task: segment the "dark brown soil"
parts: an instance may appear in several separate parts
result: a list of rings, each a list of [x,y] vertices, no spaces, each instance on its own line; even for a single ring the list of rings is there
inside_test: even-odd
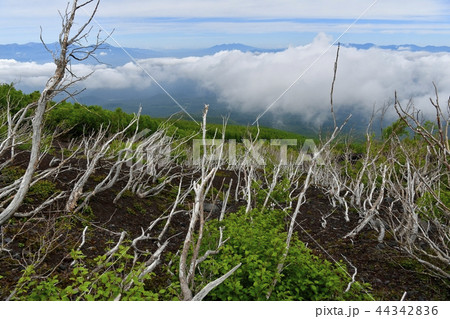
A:
[[[307,201],[302,207],[297,219],[298,225],[296,229],[301,240],[318,255],[331,261],[342,261],[347,267],[349,272],[352,276],[355,270],[348,262],[358,269],[356,279],[362,282],[370,283],[373,289],[371,293],[378,299],[391,301],[400,300],[406,291],[406,300],[450,300],[450,292],[448,288],[449,282],[444,282],[427,274],[424,268],[400,249],[395,241],[390,239],[388,233],[382,244],[377,241],[378,234],[373,230],[365,229],[356,237],[352,239],[343,239],[344,236],[356,227],[359,216],[355,213],[349,213],[350,222],[346,222],[344,218],[344,210],[340,208],[334,208],[320,189],[310,188],[307,194]],[[322,218],[326,216],[335,211],[332,215],[326,218],[326,228],[322,227]]]
[[[94,257],[104,253],[107,248],[117,241],[121,232],[126,231],[128,240],[141,234],[142,230],[171,207],[175,195],[171,185],[157,196],[141,199],[130,193],[126,193],[116,204],[112,202],[124,185],[123,180],[109,190],[96,195],[89,203],[90,208],[72,217],[61,213],[64,203],[58,203],[47,209],[45,213],[31,218],[13,218],[8,225],[3,226],[3,240],[10,242],[8,246],[9,252],[0,254],[0,299],[5,299],[12,290],[28,261],[34,258],[31,253],[38,247],[39,239],[54,240],[52,247],[40,264],[41,274],[48,275],[48,270],[63,276],[69,274],[71,260],[69,252],[80,244],[83,227],[88,226],[86,241],[81,251],[89,257]],[[425,274],[423,268],[407,256],[388,238],[384,243],[378,243],[375,232],[368,230],[352,240],[342,238],[357,225],[357,216],[350,214],[350,222],[345,222],[342,209],[332,207],[324,193],[319,189],[311,188],[307,194],[307,201],[302,207],[297,220],[298,224],[296,229],[301,240],[308,244],[315,254],[331,261],[343,261],[352,275],[354,271],[349,262],[357,268],[357,280],[370,284],[374,288],[370,291],[377,299],[388,300],[400,300],[404,292],[407,292],[406,300],[449,300],[450,294],[447,286],[440,280]],[[176,253],[184,239],[189,220],[185,213],[180,213],[173,220],[169,234],[171,238],[167,252]],[[60,174],[53,182],[59,190],[68,190],[79,173],[76,168],[84,165],[83,161],[73,161],[73,169]],[[220,171],[215,180],[214,185],[218,190],[223,184],[238,180],[233,172]],[[92,190],[100,178],[106,174],[106,169],[99,169],[92,176],[86,188]],[[26,168],[28,161],[28,152],[24,152],[18,156],[12,166]],[[47,155],[40,164],[39,169],[47,168],[53,156]],[[25,212],[40,204],[32,201],[22,207],[20,211]],[[157,246],[149,239],[142,248],[152,250]],[[231,202],[229,211],[236,211],[242,203]],[[327,219],[327,224],[324,229],[321,224],[323,217],[334,211]],[[173,181],[174,188],[179,181]],[[163,274],[159,281],[164,282]],[[67,227],[68,219],[71,227]]]

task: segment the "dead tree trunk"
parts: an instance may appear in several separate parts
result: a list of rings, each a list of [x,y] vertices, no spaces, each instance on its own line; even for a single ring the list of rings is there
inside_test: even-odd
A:
[[[41,143],[43,131],[44,117],[49,102],[58,94],[66,91],[69,87],[78,82],[85,79],[88,76],[78,77],[73,74],[70,69],[70,63],[72,58],[80,61],[88,58],[98,47],[102,42],[97,41],[96,45],[89,47],[77,46],[82,39],[86,39],[89,33],[88,27],[96,12],[100,1],[89,0],[79,4],[77,0],[74,0],[71,8],[67,7],[64,15],[62,15],[62,29],[59,38],[60,53],[57,55],[53,53],[56,69],[53,75],[47,82],[38,100],[36,109],[32,121],[32,146],[30,154],[30,159],[19,188],[13,199],[0,215],[0,226],[8,221],[21,205],[27,193],[35,171],[39,163]],[[82,25],[75,34],[71,34],[72,28],[74,24],[76,15],[78,10],[93,2],[95,6],[87,22]],[[41,37],[42,42],[45,45]]]

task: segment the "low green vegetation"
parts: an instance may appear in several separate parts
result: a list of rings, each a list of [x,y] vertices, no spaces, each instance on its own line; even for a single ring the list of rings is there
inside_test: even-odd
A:
[[[75,263],[69,278],[63,278],[57,275],[44,279],[35,276],[35,270],[33,266],[28,266],[24,271],[17,285],[17,290],[14,300],[31,301],[79,300],[92,301],[104,301],[113,300],[120,295],[122,300],[131,301],[148,300],[146,301],[158,300],[158,294],[146,289],[145,284],[155,275],[150,273],[140,277],[143,265],[141,262],[133,263],[134,257],[128,253],[129,247],[120,246],[118,250],[111,259],[104,255],[96,257],[93,261],[86,261],[86,256],[78,250],[72,251],[71,255]],[[89,267],[96,266],[93,271]],[[90,263],[94,264],[89,266]]]
[[[15,166],[8,166],[10,167],[6,167],[0,171],[0,185],[7,185],[13,182],[22,177],[25,171],[23,168]]]
[[[361,283],[354,283],[349,292],[344,293],[350,279],[343,264],[335,265],[312,254],[310,250],[297,238],[293,238],[282,274],[278,274],[277,266],[283,256],[287,234],[284,223],[285,213],[280,210],[269,209],[263,213],[257,208],[246,214],[244,207],[238,212],[230,215],[222,222],[214,221],[209,223],[206,229],[205,250],[214,248],[219,238],[219,227],[224,228],[223,237],[229,239],[220,250],[219,254],[201,264],[199,273],[196,278],[199,286],[223,275],[237,264],[242,263],[241,267],[229,278],[225,282],[209,293],[207,300],[266,300],[267,293],[271,290],[274,280],[278,280],[268,300],[369,300],[370,296],[364,292],[368,287],[363,287]]]
[[[55,184],[52,182],[48,180],[41,180],[31,186],[24,201],[26,203],[37,203],[41,202],[45,200],[58,191]]]
[[[29,94],[25,94],[20,90],[15,89],[14,84],[0,84],[0,112],[6,109],[9,104],[11,112],[15,113],[29,104],[33,102],[37,101],[41,92],[35,91]]]
[[[48,114],[46,121],[46,125],[51,131],[57,128],[68,131],[69,136],[80,136],[86,133],[97,132],[101,127],[106,128],[112,132],[116,132],[126,127],[133,118],[133,114],[128,114],[117,108],[113,111],[104,109],[99,106],[86,106],[75,103],[64,102],[54,107]],[[147,115],[141,115],[139,122],[139,129],[143,130],[147,129],[154,133],[160,126],[166,126],[170,135],[174,134],[178,138],[193,136],[199,133],[199,126],[195,122],[179,119],[174,119],[170,120],[153,118]],[[233,139],[240,141],[251,136],[255,137],[257,134],[257,127],[248,127],[236,125],[227,125],[225,137],[228,140]],[[281,139],[296,139],[299,145],[303,144],[305,137],[295,133],[291,133],[270,128],[260,128],[259,138],[268,140],[276,138]],[[207,124],[207,138],[221,137],[222,125],[218,124]],[[135,131],[135,125],[128,130],[130,134]]]
[[[201,287],[226,273],[238,264],[243,263],[229,278],[208,294],[206,300],[252,301],[263,300],[285,300],[373,300],[368,291],[371,286],[357,282],[353,283],[349,291],[345,292],[348,284],[351,280],[344,263],[334,264],[314,255],[309,248],[294,235],[291,241],[289,252],[284,262],[283,271],[279,274],[277,267],[283,259],[285,251],[287,236],[285,220],[287,213],[279,209],[268,209],[261,211],[265,192],[261,190],[257,196],[257,207],[246,213],[245,207],[241,207],[238,212],[227,215],[223,221],[212,220],[206,224],[201,255],[210,250],[215,250],[221,237],[220,229],[223,231],[222,238],[227,240],[217,253],[200,264],[198,273],[195,279],[197,287]],[[282,202],[286,200],[289,192],[288,181],[284,180],[276,186],[273,193],[276,200]],[[177,286],[175,276],[173,285]],[[177,272],[174,266],[173,273]]]

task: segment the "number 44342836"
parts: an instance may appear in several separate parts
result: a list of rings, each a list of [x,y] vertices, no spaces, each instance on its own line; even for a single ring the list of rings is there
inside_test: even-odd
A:
[[[435,316],[438,315],[438,306],[429,307],[431,306],[404,306],[400,307],[394,306],[384,306],[386,307],[379,306],[375,311],[380,315],[390,315],[394,316],[398,315],[417,316],[426,316],[431,315]]]

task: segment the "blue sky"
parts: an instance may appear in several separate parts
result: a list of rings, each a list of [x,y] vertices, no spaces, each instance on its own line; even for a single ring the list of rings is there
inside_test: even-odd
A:
[[[108,31],[115,30],[113,36],[122,45],[130,47],[153,48],[201,48],[223,43],[241,43],[264,48],[282,48],[310,43],[321,31],[336,39],[363,12],[370,6],[375,3],[358,22],[340,40],[346,43],[406,44],[429,45],[450,45],[450,1],[444,0],[293,0],[129,0],[102,0],[97,17],[98,24]],[[38,42],[40,29],[42,27],[45,40],[51,43],[57,39],[60,23],[58,10],[64,10],[67,0],[27,0],[25,6],[23,1],[11,0],[0,0],[0,44]],[[85,12],[80,11],[80,16],[78,21],[82,21]]]

